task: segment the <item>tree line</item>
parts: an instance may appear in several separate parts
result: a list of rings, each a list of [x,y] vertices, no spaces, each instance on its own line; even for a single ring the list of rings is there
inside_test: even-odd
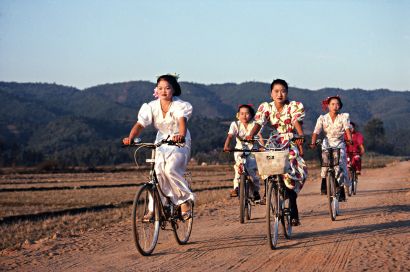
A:
[[[38,166],[47,170],[63,169],[67,167],[76,166],[81,166],[94,167],[100,165],[113,165],[123,163],[128,163],[133,161],[133,153],[128,149],[121,148],[121,137],[116,138],[103,140],[93,139],[89,141],[75,141],[67,143],[63,142],[55,144],[48,152],[27,147],[16,142],[10,144],[0,141],[0,166],[5,167],[16,166],[20,165],[27,166]],[[231,162],[233,158],[232,154],[223,153],[222,148],[229,127],[230,121],[221,119],[209,119],[201,117],[196,117],[191,120],[189,128],[192,135],[192,157],[198,164],[205,163],[210,164]],[[386,136],[383,122],[379,119],[371,119],[364,127],[361,132],[364,134],[366,150],[382,154],[393,155],[406,155],[410,154],[410,145],[396,147]],[[153,129],[148,129],[140,136],[146,141],[150,141],[154,140],[155,132]],[[310,140],[308,135],[305,148],[306,150],[305,155],[306,159],[313,159],[317,156],[315,152],[308,149],[307,144]],[[81,135],[76,134],[76,140],[81,139]],[[128,131],[129,128],[123,130]]]

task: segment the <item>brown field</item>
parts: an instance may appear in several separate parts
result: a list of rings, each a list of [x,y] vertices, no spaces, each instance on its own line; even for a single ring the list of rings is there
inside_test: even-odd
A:
[[[21,191],[6,191],[0,192],[0,231],[3,233],[0,248],[19,247],[24,243],[58,235],[64,236],[71,235],[76,235],[92,228],[106,227],[108,224],[118,222],[129,217],[131,213],[131,202],[140,185],[147,180],[148,174],[147,170],[139,170],[135,167],[135,171],[131,171],[108,173],[72,173],[10,174],[0,176],[0,190],[25,189]],[[223,165],[221,166],[193,166],[188,170],[191,174],[191,185],[197,196],[197,207],[226,197],[232,184],[233,173],[232,166]],[[27,220],[9,219],[13,216],[33,215],[48,212],[47,216]],[[69,215],[69,210],[81,209],[89,207],[91,211],[79,212],[74,215]],[[53,216],[53,212],[67,211],[67,214]],[[103,206],[101,210],[92,210],[92,207]],[[82,189],[85,186],[93,186],[97,188]],[[7,219],[12,222],[6,224],[1,221]],[[102,187],[119,185],[127,187]],[[54,189],[42,191],[43,188]]]
[[[89,173],[13,173],[9,170],[2,172],[7,174],[0,175],[0,230],[2,234],[0,248],[0,271],[3,262],[7,261],[7,268],[21,269],[27,261],[15,262],[7,256],[18,255],[27,251],[32,260],[36,260],[36,252],[45,251],[50,261],[54,260],[59,254],[59,241],[76,241],[92,239],[80,248],[93,248],[93,243],[103,243],[92,235],[120,236],[116,241],[126,245],[129,254],[136,256],[129,230],[132,199],[139,186],[146,180],[147,171],[128,166],[124,171]],[[360,218],[366,219],[369,227],[366,229],[382,237],[373,243],[370,235],[361,236],[362,231],[357,232],[349,239],[361,239],[357,247],[365,246],[368,254],[372,254],[372,245],[379,243],[390,248],[381,258],[394,255],[395,249],[400,251],[395,258],[399,260],[407,259],[409,265],[409,246],[402,243],[402,236],[408,236],[410,229],[408,218],[409,212],[409,178],[410,168],[408,162],[398,163],[399,158],[387,157],[368,157],[364,164],[363,183],[380,178],[384,181],[368,191],[365,196],[371,200],[364,202],[357,200],[364,197],[359,188],[359,194],[342,206],[344,210],[348,204],[356,206],[350,208],[350,216],[335,223],[340,232],[348,232],[356,228],[354,224],[361,224]],[[192,175],[191,186],[197,196],[195,211],[196,222],[193,237],[192,250],[198,250],[199,254],[196,258],[201,258],[199,252],[213,251],[217,252],[224,249],[224,238],[226,243],[240,247],[254,243],[266,251],[264,232],[258,234],[241,224],[237,225],[237,211],[234,204],[235,200],[227,197],[232,185],[233,171],[232,165],[215,165],[213,166],[190,166],[189,171]],[[322,241],[318,235],[311,238],[309,234],[296,234],[296,239],[286,243],[285,248],[297,245],[293,254],[295,259],[306,243],[316,249],[322,243],[332,243],[328,239],[333,239],[342,245],[337,229],[333,230],[326,214],[322,199],[317,193],[319,170],[316,162],[310,162],[307,188],[302,191],[300,200],[304,208],[300,209],[302,220],[302,233],[307,233],[306,225],[329,232]],[[168,242],[170,232],[162,232],[162,238],[165,234],[165,245],[161,240],[157,251],[172,255],[173,249],[179,248],[172,242]],[[256,218],[245,226],[263,228],[264,224],[263,210],[257,207],[255,211]],[[388,169],[396,166],[405,171],[400,173],[395,173],[396,179],[404,182],[402,187],[395,181],[383,180],[383,175],[389,176]],[[217,271],[234,270],[255,270],[246,265],[247,257],[242,256],[243,266],[234,265],[229,268],[221,264]],[[390,184],[387,192],[392,192],[390,197],[385,199],[382,204],[377,202],[382,183]],[[201,241],[211,241],[215,238],[207,237],[214,232],[225,237],[220,240],[216,237],[214,242],[220,246],[218,250],[210,244],[203,244],[208,250],[201,248]],[[53,265],[47,269],[40,265],[36,270],[64,270],[71,266]],[[388,270],[405,271],[403,265],[388,265]],[[369,263],[363,264],[357,263],[355,267],[359,270],[367,270]],[[373,230],[369,221],[379,214],[376,224],[377,228]],[[206,267],[207,260],[201,261],[202,265],[193,270],[198,271]],[[107,270],[104,266],[93,269],[89,265],[87,270]],[[397,238],[389,240],[389,228]],[[244,235],[244,230],[249,230],[257,236]],[[154,270],[167,270],[160,266],[153,266]],[[318,271],[317,266],[310,266],[309,271]],[[372,168],[382,167],[387,164],[390,166],[380,170]],[[49,250],[48,244],[53,244],[55,250]],[[203,228],[215,229],[210,233]],[[22,270],[32,270],[29,265]],[[72,266],[71,271],[82,266]],[[167,262],[168,258],[164,257],[161,262]],[[229,247],[228,252],[223,251],[228,259]],[[394,212],[392,217],[388,207]],[[342,250],[352,250],[344,246]],[[338,266],[337,271],[345,270]],[[21,219],[22,215],[30,218]],[[376,255],[381,253],[375,249]],[[233,233],[235,237],[229,238]],[[143,261],[138,257],[139,262]]]
[[[22,243],[33,241],[47,237],[51,237],[57,233],[61,235],[80,233],[90,228],[104,227],[109,223],[116,223],[130,216],[130,204],[139,186],[147,180],[148,174],[147,169],[127,165],[120,168],[125,171],[86,173],[24,173],[26,169],[21,169],[20,173],[0,174],[0,230],[4,233],[0,245],[0,249],[10,247],[20,247]],[[200,190],[197,194],[197,206],[200,210],[202,205],[225,199],[232,185],[233,169],[231,165],[220,165],[200,166],[190,165],[189,170],[192,176],[191,183],[193,191]],[[365,158],[363,166],[369,168],[380,167],[398,159],[397,157],[376,156]],[[11,223],[5,224],[1,221],[12,216],[33,215],[48,212],[45,216],[29,220],[17,220],[11,219]],[[310,171],[310,179],[318,178],[318,172]],[[318,163],[313,161],[308,163],[311,168],[318,168]],[[89,208],[86,212],[75,211],[70,214],[70,210],[80,209]],[[52,215],[57,211],[66,211],[66,214]],[[3,172],[13,172],[9,170]],[[46,188],[51,190],[42,190]]]

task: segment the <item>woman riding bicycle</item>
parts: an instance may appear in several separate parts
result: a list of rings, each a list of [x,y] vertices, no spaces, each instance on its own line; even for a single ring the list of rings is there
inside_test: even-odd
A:
[[[133,139],[139,135],[146,126],[153,124],[158,131],[155,142],[158,142],[171,136],[172,141],[185,144],[181,147],[173,145],[163,145],[158,148],[155,159],[155,169],[162,192],[176,205],[181,205],[182,217],[189,217],[190,209],[190,202],[194,200],[194,195],[190,189],[187,182],[184,177],[185,170],[190,157],[191,143],[191,138],[188,130],[186,124],[192,113],[192,108],[191,104],[182,100],[177,97],[181,94],[181,88],[175,76],[171,75],[163,75],[157,78],[157,83],[154,94],[158,99],[148,103],[144,103],[138,113],[138,120],[131,130],[128,137],[123,139],[124,145],[129,145]],[[149,218],[153,216],[153,209],[150,209],[150,212],[145,216]]]
[[[358,131],[357,130],[356,125],[354,122],[350,122],[351,126],[352,140],[352,145],[348,145],[347,148],[347,154],[349,158],[352,165],[356,171],[356,175],[360,175],[361,173],[361,157],[365,152],[363,135]],[[347,140],[347,136],[345,132],[345,140]]]
[[[232,122],[230,126],[226,140],[224,146],[224,151],[230,151],[230,144],[233,138],[236,138],[236,149],[247,149],[251,150],[253,147],[253,143],[249,143],[243,144],[239,139],[244,139],[250,132],[253,128],[255,124],[253,119],[255,115],[255,111],[251,105],[243,104],[238,107],[237,116],[238,121]],[[246,167],[253,181],[254,186],[254,190],[253,195],[255,200],[258,201],[260,200],[260,193],[259,195],[260,183],[259,178],[256,173],[257,167],[256,162],[254,157],[251,153],[246,161]],[[239,169],[242,162],[241,155],[243,154],[240,152],[235,152],[234,154],[235,162],[234,167],[235,175],[233,181],[233,189],[230,193],[230,197],[237,197],[239,194],[239,184],[240,176]]]
[[[303,157],[303,149],[302,147],[303,139],[292,141],[295,130],[298,135],[303,137],[302,121],[305,116],[305,112],[302,103],[288,100],[288,85],[286,81],[281,79],[275,79],[271,85],[271,97],[274,102],[265,102],[260,105],[255,116],[255,127],[251,132],[247,139],[252,139],[257,133],[261,127],[268,123],[272,129],[271,136],[271,147],[280,148],[289,148],[289,158],[290,168],[284,176],[284,181],[288,192],[290,203],[290,213],[292,225],[296,226],[300,224],[297,205],[297,194],[302,188],[307,176],[307,168]]]
[[[322,110],[328,110],[328,113],[324,115],[320,115],[316,123],[312,136],[311,147],[315,146],[318,135],[323,131],[325,135],[322,146],[323,149],[330,148],[340,148],[340,155],[339,166],[337,169],[336,176],[339,185],[341,189],[340,194],[340,201],[346,201],[345,191],[342,186],[350,186],[347,169],[346,148],[344,137],[345,131],[347,136],[347,142],[351,143],[352,138],[350,128],[349,113],[341,113],[339,112],[343,105],[340,96],[330,96],[322,101]],[[326,167],[322,167],[321,172],[322,181],[321,186],[321,193],[326,195]]]

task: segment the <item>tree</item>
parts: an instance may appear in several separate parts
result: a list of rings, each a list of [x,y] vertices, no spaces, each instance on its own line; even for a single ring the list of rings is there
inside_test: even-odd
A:
[[[382,120],[375,118],[369,121],[364,127],[365,145],[367,150],[380,153],[387,154],[392,154],[393,150],[392,145],[388,143],[387,138],[386,140],[385,132]]]

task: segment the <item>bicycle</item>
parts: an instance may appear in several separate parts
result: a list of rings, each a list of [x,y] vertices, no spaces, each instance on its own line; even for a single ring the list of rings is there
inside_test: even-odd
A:
[[[332,221],[336,221],[336,216],[340,213],[339,209],[340,195],[340,191],[344,190],[343,186],[339,186],[339,185],[336,179],[336,168],[339,167],[340,153],[340,148],[331,148],[333,147],[323,149],[323,144],[321,140],[317,140],[315,145],[322,147],[319,151],[319,158],[321,167],[326,167],[326,182],[327,194],[329,213]]]
[[[349,152],[347,155],[347,160],[348,168],[349,178],[351,182],[351,193],[349,192],[351,194],[356,195],[357,191],[358,177],[356,173],[356,169],[353,165],[351,159],[351,157],[353,157],[357,155],[360,155],[360,152]],[[354,156],[349,156],[352,155]]]
[[[289,151],[288,147],[280,148],[275,148],[265,147],[266,151],[255,154],[258,167],[259,174],[263,176],[268,176],[265,180],[265,185],[267,184],[266,209],[268,244],[271,249],[275,249],[277,246],[279,235],[279,220],[281,223],[283,232],[285,239],[290,239],[292,234],[291,213],[290,202],[288,190],[284,182],[283,176],[289,168]],[[304,137],[294,137],[292,140],[293,142]],[[268,140],[266,147],[269,146],[270,140]]]
[[[142,255],[147,256],[151,254],[155,248],[158,240],[160,227],[164,231],[168,223],[170,223],[176,240],[178,244],[183,245],[188,242],[192,230],[194,211],[194,205],[191,201],[191,209],[190,214],[187,219],[182,216],[180,205],[174,205],[170,199],[162,192],[155,170],[155,159],[156,149],[164,144],[181,146],[179,144],[167,138],[157,143],[141,143],[139,139],[134,140],[134,143],[123,147],[137,147],[134,153],[134,158],[137,162],[136,155],[140,148],[144,148],[151,149],[151,158],[145,159],[150,165],[149,179],[136,194],[133,202],[132,215],[132,229],[134,242],[137,249]],[[160,194],[166,198],[166,204],[162,203]],[[145,217],[150,211],[154,215],[150,218]]]
[[[242,225],[245,221],[245,217],[247,221],[251,220],[252,206],[261,202],[255,200],[253,196],[254,190],[254,184],[246,167],[246,159],[250,156],[252,152],[261,152],[256,149],[231,149],[227,152],[241,152],[241,162],[239,166],[239,172],[240,176],[239,187],[239,220]],[[254,142],[253,140],[249,141],[245,140],[239,140],[243,143]]]

